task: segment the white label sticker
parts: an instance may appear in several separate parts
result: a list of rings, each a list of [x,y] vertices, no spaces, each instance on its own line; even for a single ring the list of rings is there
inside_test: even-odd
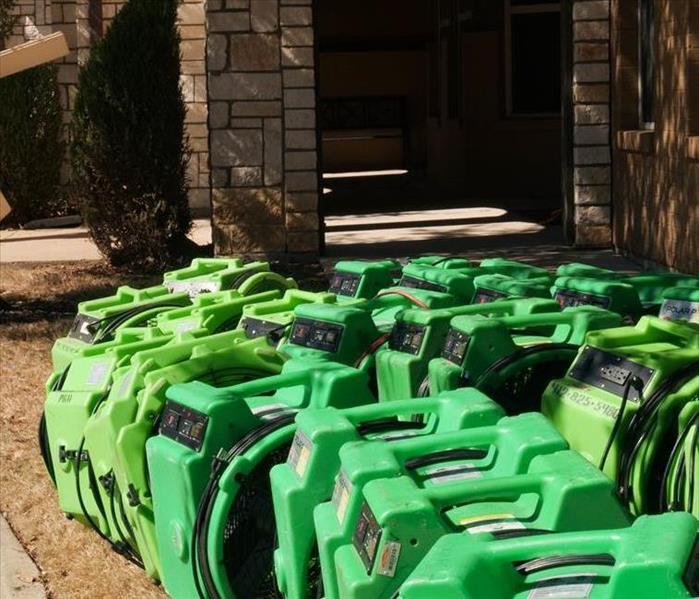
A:
[[[332,502],[335,507],[338,520],[341,525],[344,521],[347,509],[352,488],[351,484],[344,472],[341,470],[336,480],[332,497]]]
[[[313,449],[313,442],[300,430],[295,434],[289,454],[288,459],[288,463],[294,470],[299,478],[303,477],[307,468],[309,459]]]
[[[118,397],[124,397],[127,393],[132,381],[133,381],[136,372],[135,368],[130,368],[121,380],[119,387]]]
[[[86,384],[96,386],[101,385],[104,381],[105,377],[108,373],[110,369],[109,363],[103,362],[99,362],[92,365],[88,374],[87,380]]]
[[[87,336],[91,336],[92,334],[90,327],[95,323],[90,321],[86,320],[82,322],[80,329],[80,333]]]
[[[200,294],[203,293],[215,292],[220,290],[220,283],[218,282],[202,280],[196,281],[178,281],[168,282],[166,285],[168,289],[171,293],[186,293],[193,299]]]
[[[378,561],[377,573],[380,575],[393,578],[395,574],[401,550],[401,544],[393,541],[387,541],[384,546]]]
[[[424,473],[425,477],[435,484],[442,484],[459,480],[482,478],[483,474],[472,464],[459,464],[461,465],[442,466],[429,470]]]
[[[194,319],[190,319],[175,323],[175,332],[181,333],[188,332],[197,328],[199,321]]]
[[[528,599],[588,599],[592,591],[597,575],[585,573],[587,574],[577,574],[565,575],[539,580],[528,595]]]
[[[667,299],[662,305],[660,312],[660,318],[667,320],[686,320],[693,323],[699,323],[699,302]]]

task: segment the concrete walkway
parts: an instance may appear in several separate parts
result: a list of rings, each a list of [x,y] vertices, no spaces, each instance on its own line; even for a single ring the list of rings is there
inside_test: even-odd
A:
[[[40,574],[38,568],[19,542],[4,518],[0,515],[0,598],[5,599],[45,599],[46,595],[44,588],[40,580]]]
[[[341,257],[373,258],[439,254],[461,255],[474,259],[496,255],[532,262],[547,267],[554,267],[563,262],[581,261],[622,271],[638,270],[638,265],[609,251],[579,251],[564,245],[560,226],[535,222],[523,216],[511,215],[501,207],[485,205],[431,210],[386,212],[371,214],[328,216],[325,220],[325,256],[329,261]],[[84,227],[57,229],[27,230],[0,230],[0,263],[21,262],[50,262],[100,259],[100,255]],[[190,236],[199,245],[211,244],[211,225],[209,219],[197,219]]]
[[[0,230],[0,263],[19,262],[48,262],[90,260],[99,260],[101,255],[89,237],[86,227],[72,227],[68,228],[26,230],[19,229],[13,230]],[[207,245],[211,243],[211,227],[209,219],[197,219],[194,223],[190,237],[197,243],[201,245]]]

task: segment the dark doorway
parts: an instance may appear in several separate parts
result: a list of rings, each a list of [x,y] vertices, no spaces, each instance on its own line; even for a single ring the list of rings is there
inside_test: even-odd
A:
[[[319,81],[318,123],[320,128],[323,187],[322,211],[330,234],[333,215],[392,213],[480,206],[498,210],[499,218],[555,225],[561,208],[561,2],[540,0],[324,0],[317,3],[316,25]]]

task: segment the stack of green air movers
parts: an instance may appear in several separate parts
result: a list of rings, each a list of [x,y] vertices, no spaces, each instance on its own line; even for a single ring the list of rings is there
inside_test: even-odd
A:
[[[41,450],[65,514],[93,528],[108,544],[160,582],[174,599],[293,598],[503,597],[541,599],[699,596],[699,502],[699,278],[673,274],[624,275],[584,264],[564,264],[556,272],[497,257],[475,263],[463,258],[428,256],[407,261],[337,262],[326,293],[301,290],[294,281],[270,271],[269,263],[200,258],[187,268],[164,274],[162,285],[141,290],[122,287],[111,297],[82,303],[69,334],[56,342],[40,434]]]
[[[154,538],[152,505],[145,454],[145,442],[158,426],[167,388],[172,384],[201,379],[219,387],[280,373],[284,358],[277,349],[288,334],[296,309],[305,304],[326,305],[335,303],[335,294],[298,291],[293,281],[270,272],[263,262],[245,266],[236,260],[195,262],[190,268],[165,275],[165,282],[175,288],[169,296],[167,286],[138,291],[123,288],[113,297],[82,304],[76,322],[98,322],[95,313],[99,306],[110,325],[110,335],[78,338],[73,334],[57,342],[54,354],[63,370],[53,374],[47,385],[48,395],[39,438],[47,467],[57,486],[61,508],[66,514],[84,521],[126,556],[143,565],[151,575],[158,578],[159,562]],[[391,284],[393,264],[360,263],[347,265],[369,291],[382,283]],[[218,288],[236,284],[236,290],[202,292],[212,278]],[[145,303],[133,309],[134,297]],[[129,313],[129,319],[113,316],[123,312]],[[358,291],[353,301],[363,301]],[[149,298],[158,298],[155,308]]]
[[[699,515],[699,483],[696,479],[696,403],[699,398],[699,325],[686,322],[671,322],[647,315],[634,327],[625,327],[591,333],[565,377],[551,382],[544,395],[542,410],[561,431],[571,445],[616,481],[620,498],[635,514],[654,513],[679,507]]]

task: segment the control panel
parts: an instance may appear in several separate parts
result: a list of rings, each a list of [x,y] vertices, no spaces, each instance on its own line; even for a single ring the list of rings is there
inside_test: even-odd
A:
[[[89,315],[79,313],[76,316],[67,337],[79,340],[86,343],[92,343],[99,331],[99,325],[100,319],[94,317]]]
[[[331,280],[329,288],[329,292],[334,293],[338,295],[350,297],[355,297],[357,293],[361,279],[361,275],[343,272],[335,272]]]
[[[163,411],[159,429],[160,434],[169,438],[196,451],[200,450],[202,446],[209,418],[204,414],[186,407],[176,402],[168,401]]]
[[[364,502],[362,506],[358,521],[353,536],[353,544],[359,555],[368,573],[371,572],[378,548],[382,532],[368,503]]]
[[[607,391],[622,398],[632,376],[638,377],[642,383],[644,389],[652,377],[654,370],[614,354],[587,345],[581,352],[570,370],[570,376],[579,381]],[[636,402],[640,400],[639,392],[633,385],[629,390],[628,400]]]
[[[290,342],[296,345],[329,352],[336,353],[339,347],[344,328],[343,326],[315,320],[303,319],[295,319],[290,337]]]
[[[397,321],[393,327],[389,341],[389,349],[414,355],[418,354],[422,345],[425,333],[425,327],[421,325],[411,324],[404,321]]]
[[[268,336],[271,333],[284,331],[285,326],[278,323],[247,317],[242,321],[242,327],[246,335],[246,337],[250,339]]]
[[[557,290],[554,298],[562,308],[582,306],[594,306],[602,308],[609,308],[611,301],[610,297],[596,295],[567,289]]]
[[[399,285],[401,287],[426,290],[440,292],[446,292],[446,288],[445,286],[420,279],[406,275],[401,278]]]
[[[442,350],[441,357],[457,365],[461,365],[463,362],[466,350],[470,339],[468,335],[457,329],[451,328],[448,333]]]
[[[506,293],[494,290],[482,288],[477,288],[475,292],[472,304],[483,304],[490,303],[497,300],[509,297]]]

